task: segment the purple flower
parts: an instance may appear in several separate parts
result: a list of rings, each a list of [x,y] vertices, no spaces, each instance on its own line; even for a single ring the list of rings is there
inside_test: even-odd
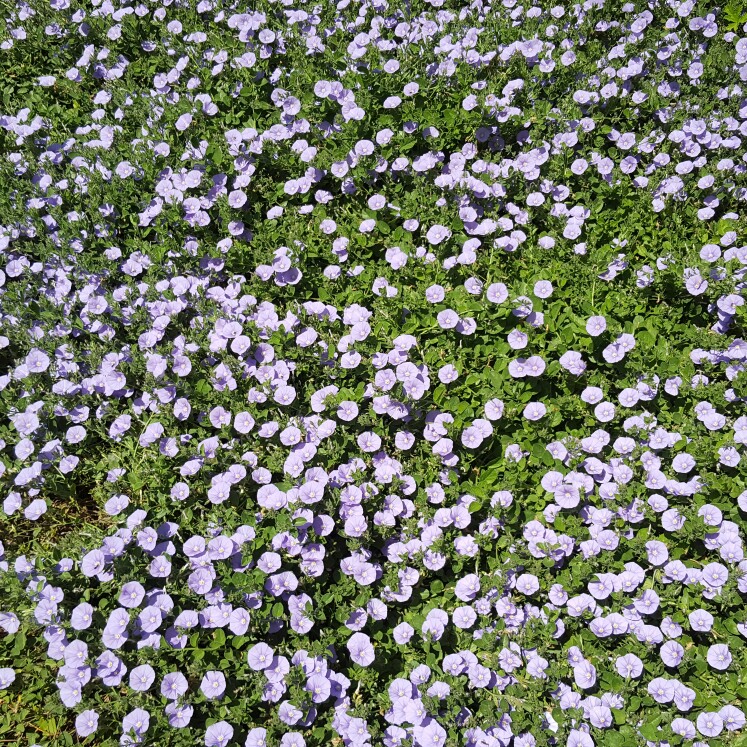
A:
[[[126,668],[120,659],[119,659],[110,651],[104,651],[96,660],[96,675],[102,679],[105,685],[116,686],[121,682],[126,672]]]
[[[458,581],[455,587],[455,596],[462,601],[470,601],[476,598],[476,597],[480,591],[480,582],[478,576],[475,574],[469,574]]]
[[[200,689],[207,699],[218,699],[222,697],[225,692],[226,686],[226,681],[222,672],[218,671],[207,671],[201,682]]]
[[[403,450],[408,450],[412,448],[415,443],[415,438],[413,434],[408,431],[398,431],[395,437],[395,444],[398,449]]]
[[[597,728],[609,728],[613,722],[613,718],[611,710],[608,706],[599,705],[591,707],[589,717],[590,723]]]
[[[357,442],[362,451],[369,453],[374,452],[379,450],[381,446],[381,439],[377,434],[370,431],[359,434]]]
[[[547,411],[546,407],[543,403],[537,402],[529,402],[523,410],[523,416],[530,421],[537,421],[544,417]]]
[[[149,664],[143,664],[131,670],[129,680],[131,689],[140,692],[146,692],[151,686],[155,679],[155,671]]]
[[[538,377],[544,372],[546,365],[543,359],[538,356],[532,356],[525,360],[524,366],[527,377]]]
[[[699,632],[709,632],[713,626],[714,618],[710,613],[703,609],[699,609],[689,613],[688,619],[692,630]]]
[[[444,384],[448,384],[457,380],[459,376],[457,369],[451,364],[447,364],[439,369],[438,374],[439,381]]]
[[[572,172],[576,175],[580,175],[584,173],[588,167],[588,163],[584,158],[579,158],[574,160],[570,167]]]
[[[274,596],[280,596],[285,593],[295,591],[298,585],[298,580],[293,572],[283,572],[269,577],[265,583],[265,588]]]
[[[544,299],[548,298],[552,295],[553,291],[553,287],[551,282],[545,280],[541,280],[534,284],[534,294],[537,298]]]
[[[490,302],[498,304],[502,303],[507,300],[509,295],[507,287],[502,283],[493,283],[488,288],[486,292],[486,297]]]
[[[137,708],[132,711],[123,718],[122,723],[122,731],[124,735],[133,734],[137,737],[141,736],[149,729],[150,714],[143,709]]]
[[[301,733],[295,732],[289,732],[284,734],[280,742],[280,747],[306,747],[306,743]]]
[[[139,606],[145,595],[145,590],[139,582],[135,581],[123,584],[119,597],[119,602],[123,607],[130,608],[135,608]]]
[[[675,681],[665,679],[660,677],[652,680],[649,684],[647,689],[649,694],[659,703],[669,703],[674,699],[675,691]]]
[[[426,639],[429,634],[433,640],[439,640],[442,636],[448,623],[448,617],[447,613],[439,609],[433,609],[428,614],[422,626],[421,631]]]
[[[726,705],[719,712],[719,716],[723,719],[724,727],[729,731],[734,731],[742,728],[745,724],[747,720],[743,712],[738,708],[731,705]]]
[[[329,679],[321,674],[315,674],[310,676],[306,683],[305,688],[311,695],[313,703],[320,703],[324,702],[330,697],[331,691],[331,685]]]
[[[138,621],[142,630],[148,633],[153,633],[159,628],[163,620],[163,614],[162,610],[154,606],[147,606],[138,616]]]
[[[524,332],[518,329],[514,329],[508,334],[507,341],[512,349],[517,350],[525,348],[528,342],[528,335]]]
[[[220,721],[213,724],[207,728],[204,741],[205,747],[225,747],[232,739],[234,732],[233,728],[226,721]]]
[[[727,669],[732,661],[732,657],[727,644],[715,644],[709,647],[707,655],[707,661],[709,665],[715,669],[722,671]]]
[[[689,293],[694,296],[698,296],[704,293],[708,289],[709,283],[701,275],[697,269],[689,268],[684,269],[685,287]]]
[[[696,721],[697,729],[703,736],[710,737],[716,737],[722,732],[724,724],[720,714],[713,712],[704,712],[699,714]]]
[[[475,426],[470,426],[463,431],[461,437],[461,442],[465,447],[475,449],[480,446],[483,440],[481,432]]]
[[[247,201],[247,197],[245,193],[241,190],[234,190],[229,193],[228,197],[228,201],[230,206],[235,208],[239,208],[243,206]]]
[[[278,718],[284,723],[288,725],[294,725],[302,718],[303,714],[301,710],[299,709],[289,701],[284,701],[280,706],[278,710]]]
[[[532,574],[521,574],[516,580],[516,589],[526,596],[530,596],[538,591],[540,587],[537,577]]]
[[[16,677],[15,671],[11,668],[0,668],[0,690],[8,688],[14,681]]]
[[[692,706],[696,696],[695,691],[683,685],[678,684],[675,688],[674,702],[677,708],[681,711],[688,711]]]
[[[586,364],[583,360],[581,354],[575,351],[568,351],[563,354],[559,360],[560,365],[569,372],[577,376],[583,374],[586,369]]]
[[[219,406],[212,409],[209,414],[209,419],[214,428],[220,428],[229,425],[231,421],[231,413],[225,410],[225,408]]]
[[[686,739],[690,739],[691,740],[695,738],[697,734],[694,724],[685,718],[677,717],[671,723],[671,728],[674,733]]]
[[[571,729],[566,743],[566,747],[595,747],[595,742],[588,733],[577,729]]]
[[[410,624],[403,622],[396,626],[392,631],[395,642],[399,645],[406,645],[414,634],[414,630]]]
[[[161,694],[168,699],[172,700],[176,700],[187,692],[188,688],[188,683],[186,677],[179,672],[173,672],[165,675],[161,684]]]
[[[592,688],[596,683],[596,668],[589,662],[585,660],[581,663],[573,668],[574,679],[579,688],[586,689]]]
[[[205,568],[198,568],[189,575],[187,583],[189,589],[198,594],[204,595],[210,591],[213,585],[213,575]]]
[[[250,618],[248,611],[243,608],[235,608],[231,614],[231,619],[229,624],[229,628],[234,635],[244,635],[248,629]]]
[[[439,224],[435,224],[426,232],[426,238],[431,245],[438,245],[451,236],[451,231],[446,227]]]
[[[438,313],[437,318],[437,322],[442,329],[452,329],[456,327],[459,322],[459,316],[451,309],[447,309]]]
[[[190,493],[189,487],[186,483],[182,482],[176,482],[172,487],[170,493],[172,499],[181,501],[186,499]]]
[[[265,552],[257,559],[257,567],[265,573],[271,574],[278,570],[282,565],[282,558],[278,553],[272,552]]]
[[[264,643],[258,643],[249,650],[248,655],[248,663],[251,669],[258,671],[264,670],[271,666],[274,655],[274,650]]]
[[[660,650],[660,655],[663,663],[668,667],[678,667],[684,656],[684,649],[681,644],[670,640],[663,644]]]
[[[104,568],[106,561],[106,557],[100,550],[96,549],[89,552],[81,558],[80,566],[81,572],[87,577],[93,577],[99,574]]]
[[[616,669],[620,676],[628,678],[637,678],[643,673],[643,663],[635,654],[627,654],[617,658],[615,662]]]
[[[504,403],[499,399],[495,398],[488,401],[485,405],[485,417],[490,421],[498,420],[502,417],[504,410]]]
[[[84,738],[92,734],[97,730],[98,724],[98,715],[96,711],[92,710],[84,710],[76,717],[75,724],[77,733],[79,736]]]
[[[430,286],[426,289],[425,294],[426,299],[431,303],[439,303],[444,300],[445,296],[445,292],[444,288],[440,285],[435,284]]]
[[[589,404],[595,404],[603,399],[604,395],[603,390],[598,387],[590,386],[584,389],[580,396],[581,400]]]
[[[652,540],[646,543],[646,549],[648,561],[653,565],[658,567],[665,564],[669,557],[667,546],[663,542],[656,540]]]
[[[63,681],[58,683],[58,687],[60,698],[66,707],[71,708],[81,702],[81,685],[71,681]]]
[[[709,563],[702,569],[700,579],[704,585],[714,588],[719,588],[725,584],[728,579],[729,574],[727,568],[721,564],[717,563]]]
[[[469,606],[462,606],[457,608],[456,608],[452,614],[452,618],[455,626],[461,629],[469,629],[476,622],[477,615],[474,609]]]
[[[74,630],[84,630],[90,627],[93,619],[94,608],[90,604],[83,602],[75,607],[72,611],[70,619],[70,623]]]
[[[165,707],[164,712],[167,716],[170,725],[175,728],[184,728],[190,723],[193,713],[193,706],[186,704],[179,704],[172,702]]]
[[[243,411],[238,413],[234,419],[234,429],[241,434],[246,434],[251,431],[255,424],[255,420],[249,412]]]
[[[430,747],[443,747],[446,743],[447,733],[443,727],[434,719],[430,718],[426,718],[414,726],[413,730],[416,744]]]
[[[192,122],[193,118],[191,114],[185,113],[178,118],[175,124],[175,127],[178,131],[182,132],[188,128]]]
[[[267,733],[266,729],[261,727],[257,727],[250,730],[245,743],[245,747],[267,747],[266,737]]]
[[[347,647],[352,660],[357,664],[364,667],[369,666],[375,660],[375,655],[374,648],[368,636],[363,633],[355,632],[347,642]]]
[[[587,332],[590,336],[595,337],[600,335],[607,329],[607,323],[605,317],[601,316],[592,316],[587,320],[586,329]]]
[[[358,405],[354,402],[347,400],[339,404],[337,412],[337,416],[343,421],[348,422],[355,420],[359,413]]]
[[[130,502],[128,497],[124,495],[115,495],[106,501],[104,508],[109,515],[114,516],[119,514],[128,507]]]
[[[685,517],[679,514],[678,510],[675,508],[664,511],[661,518],[662,528],[669,532],[675,532],[682,528],[685,522]]]
[[[38,348],[32,348],[28,355],[26,357],[26,365],[30,373],[41,373],[49,368],[49,356]]]

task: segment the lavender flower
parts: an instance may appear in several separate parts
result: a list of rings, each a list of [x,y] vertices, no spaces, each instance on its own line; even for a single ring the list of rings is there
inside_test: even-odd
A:
[[[725,644],[715,644],[709,647],[707,655],[707,661],[709,665],[715,669],[722,671],[728,669],[728,668],[732,661],[732,656],[727,645]]]
[[[216,671],[209,671],[204,676],[200,685],[200,689],[207,699],[220,699],[225,692],[226,686],[226,681],[223,673]]]
[[[75,721],[76,731],[79,736],[83,738],[91,735],[97,730],[99,717],[97,712],[93,710],[84,710],[77,716]]]
[[[357,664],[364,667],[368,666],[373,663],[375,657],[374,648],[368,636],[362,633],[354,633],[348,641],[347,646],[349,652],[352,660]]]
[[[250,668],[256,671],[266,670],[271,665],[274,654],[273,650],[270,647],[263,643],[258,643],[248,651],[248,661]]]
[[[163,696],[170,700],[176,700],[186,693],[188,688],[188,683],[186,677],[182,674],[178,672],[172,672],[163,677],[160,690]]]
[[[699,714],[696,721],[697,729],[703,736],[710,737],[716,737],[722,732],[724,724],[720,714],[713,712],[704,712]]]
[[[205,735],[204,743],[206,747],[224,747],[229,744],[233,736],[234,732],[233,728],[225,721],[220,721],[208,726]]]
[[[14,682],[16,678],[16,674],[14,670],[6,667],[7,668],[0,668],[0,690],[7,689]]]

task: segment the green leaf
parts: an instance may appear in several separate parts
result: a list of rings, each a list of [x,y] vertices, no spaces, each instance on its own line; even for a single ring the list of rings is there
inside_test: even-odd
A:
[[[654,722],[646,722],[639,727],[639,731],[642,736],[646,739],[652,741],[657,741],[659,737],[660,733],[658,727],[658,720]]]
[[[19,656],[24,650],[27,642],[26,635],[23,629],[20,629],[15,635],[14,643],[12,651],[12,656],[15,658]]]

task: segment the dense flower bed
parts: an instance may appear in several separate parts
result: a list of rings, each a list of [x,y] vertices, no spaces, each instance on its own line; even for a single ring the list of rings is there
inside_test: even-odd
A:
[[[692,0],[613,2],[394,0],[235,2],[20,0],[4,5],[0,49],[0,532],[0,743],[66,745],[493,747],[745,744],[747,444],[744,235],[747,35],[737,2],[724,9]]]

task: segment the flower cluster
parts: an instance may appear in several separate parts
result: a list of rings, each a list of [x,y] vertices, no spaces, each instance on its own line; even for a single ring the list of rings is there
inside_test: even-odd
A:
[[[747,514],[747,363],[744,235],[747,38],[733,15],[686,0],[616,3],[368,1],[263,0],[251,9],[216,1],[18,3],[6,8],[0,65],[6,80],[0,116],[0,437],[0,713],[0,733],[19,743],[33,730],[43,747],[81,743],[280,747],[447,747],[569,747],[740,744],[747,687],[745,518]]]

